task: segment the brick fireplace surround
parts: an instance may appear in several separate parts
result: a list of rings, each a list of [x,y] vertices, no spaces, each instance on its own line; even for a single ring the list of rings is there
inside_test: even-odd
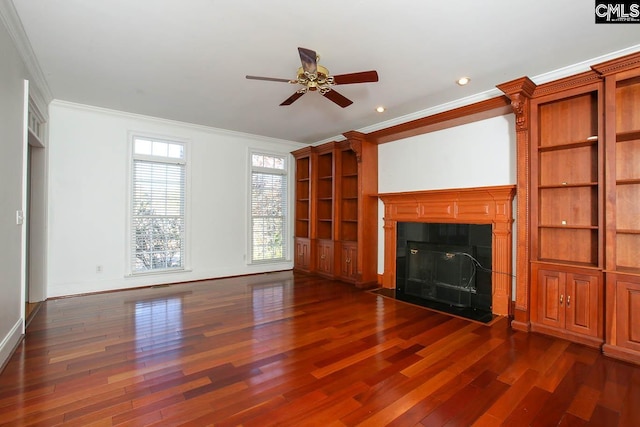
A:
[[[384,262],[383,287],[391,289],[396,288],[396,266],[397,222],[484,224],[492,224],[492,310],[493,314],[506,316],[510,314],[512,297],[512,226],[513,222],[512,205],[516,187],[512,185],[459,189],[378,194],[385,206],[384,213]]]

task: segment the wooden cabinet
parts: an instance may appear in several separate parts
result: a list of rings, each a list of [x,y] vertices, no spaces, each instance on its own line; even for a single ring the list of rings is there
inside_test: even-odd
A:
[[[317,240],[317,248],[316,252],[317,256],[316,267],[315,272],[322,275],[326,277],[332,278],[334,274],[333,251],[333,241],[329,240]]]
[[[607,309],[608,313],[607,320],[607,339],[603,349],[604,353],[610,356],[640,364],[640,275],[607,274]]]
[[[582,271],[574,269],[551,269],[545,264],[534,264],[532,277],[535,284],[535,288],[532,298],[534,309],[532,316],[532,330],[558,336],[598,348],[602,343],[603,311],[603,296],[601,275],[600,271]]]
[[[327,143],[319,146],[309,147],[293,152],[296,166],[295,225],[296,258],[294,264],[295,269],[315,273],[349,282],[361,287],[377,286],[377,146],[366,140],[366,136],[357,132],[348,132],[345,141]],[[299,254],[307,254],[311,250],[307,258]]]
[[[498,86],[510,99],[515,116],[518,174],[518,224],[516,296],[513,327],[522,330],[538,330],[553,333],[566,332],[569,338],[581,342],[587,339],[592,345],[602,340],[605,354],[640,364],[640,315],[633,314],[640,311],[640,63],[640,51],[629,55],[591,66],[591,70],[538,86],[525,76]],[[583,294],[581,300],[590,300],[589,307],[580,305],[580,312],[560,308],[559,297],[573,291],[573,287]],[[591,326],[597,314],[597,339]]]
[[[303,238],[295,237],[295,249],[294,268],[307,272],[311,271],[311,259],[310,240],[307,238]]]
[[[603,221],[603,148],[600,136],[602,129],[602,82],[597,82],[562,91],[532,99],[531,192],[531,221],[532,303],[531,324],[532,330],[552,334],[597,347],[604,343],[603,316],[604,307],[602,271],[604,226]]]
[[[309,272],[311,268],[310,248],[311,226],[311,175],[312,153],[311,148],[306,148],[298,151],[295,160],[295,187],[294,242],[295,246],[294,263],[294,268]]]
[[[356,242],[343,242],[341,244],[340,269],[340,279],[351,282],[356,282],[358,277],[357,274],[357,246]]]
[[[605,122],[606,154],[606,254],[605,271],[607,304],[606,343],[603,349],[606,354],[640,364],[640,113],[640,53],[599,65],[594,68],[604,76],[606,102]]]

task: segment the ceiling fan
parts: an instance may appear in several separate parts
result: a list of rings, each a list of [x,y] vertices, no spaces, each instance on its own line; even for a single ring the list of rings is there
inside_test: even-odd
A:
[[[319,58],[315,51],[300,47],[298,49],[302,65],[298,70],[296,79],[291,80],[287,79],[255,76],[246,75],[247,79],[284,82],[303,86],[279,105],[283,106],[290,105],[297,100],[303,95],[309,91],[316,91],[343,108],[352,104],[353,102],[333,89],[334,85],[374,82],[378,82],[378,75],[375,70],[331,76],[328,69],[318,64]]]

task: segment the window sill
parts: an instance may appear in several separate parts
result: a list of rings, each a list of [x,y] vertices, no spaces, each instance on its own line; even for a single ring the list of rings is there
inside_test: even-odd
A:
[[[183,269],[173,269],[161,270],[149,271],[130,273],[126,274],[124,278],[130,278],[150,276],[160,275],[161,276],[172,274],[185,273],[192,272],[192,269],[188,268]]]

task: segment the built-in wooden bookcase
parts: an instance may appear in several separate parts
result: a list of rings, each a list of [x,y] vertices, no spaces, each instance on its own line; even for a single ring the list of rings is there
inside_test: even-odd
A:
[[[538,120],[539,134],[537,150],[538,169],[537,196],[537,260],[597,267],[599,263],[599,180],[600,162],[598,138],[598,90],[584,93],[561,99],[544,101],[538,104]]]
[[[336,249],[336,263],[339,267],[338,275],[343,280],[356,283],[358,275],[357,265],[357,251],[359,215],[359,179],[357,155],[351,148],[347,140],[340,145],[339,178],[339,205],[338,241],[339,249]]]
[[[316,209],[316,238],[329,240],[333,238],[333,221],[334,209],[333,205],[334,197],[334,171],[333,167],[334,161],[334,155],[333,151],[318,154],[317,165],[317,197],[315,205]]]
[[[345,141],[328,143],[299,150],[292,153],[296,161],[296,197],[295,230],[296,254],[294,268],[353,283],[361,287],[372,287],[377,285],[377,145],[366,140],[366,135],[356,132],[347,132]]]
[[[625,272],[640,274],[640,75],[630,78],[617,81],[615,91],[616,98],[615,127],[615,238],[616,243],[615,260],[615,270]]]
[[[341,151],[341,172],[340,176],[341,188],[341,204],[340,227],[340,234],[339,239],[342,241],[357,241],[358,207],[358,170],[356,154],[351,149],[345,149]]]
[[[532,102],[531,186],[532,269],[532,330],[553,334],[597,347],[603,343],[603,284],[601,271],[603,258],[602,243],[604,234],[602,197],[603,169],[603,150],[600,136],[602,125],[602,84],[599,82],[535,98]]]
[[[605,75],[606,109],[606,157],[606,233],[605,240],[607,249],[605,267],[606,295],[606,342],[603,348],[605,354],[635,363],[640,364],[640,113],[640,53],[631,56],[599,65],[594,68]]]
[[[294,224],[294,267],[299,270],[310,271],[312,267],[311,248],[311,236],[312,178],[311,180],[313,154],[310,148],[304,148],[293,153],[295,160],[295,201]]]
[[[295,237],[310,238],[310,193],[311,189],[310,185],[311,181],[310,176],[310,157],[307,156],[296,160],[296,180],[295,233]]]
[[[316,256],[315,261],[315,272],[331,278],[334,276],[334,260],[335,216],[336,170],[335,166],[336,158],[336,143],[329,143],[322,146],[316,147],[317,157],[315,172],[316,191],[313,206],[315,213],[312,217],[315,221],[315,233],[312,233]]]

